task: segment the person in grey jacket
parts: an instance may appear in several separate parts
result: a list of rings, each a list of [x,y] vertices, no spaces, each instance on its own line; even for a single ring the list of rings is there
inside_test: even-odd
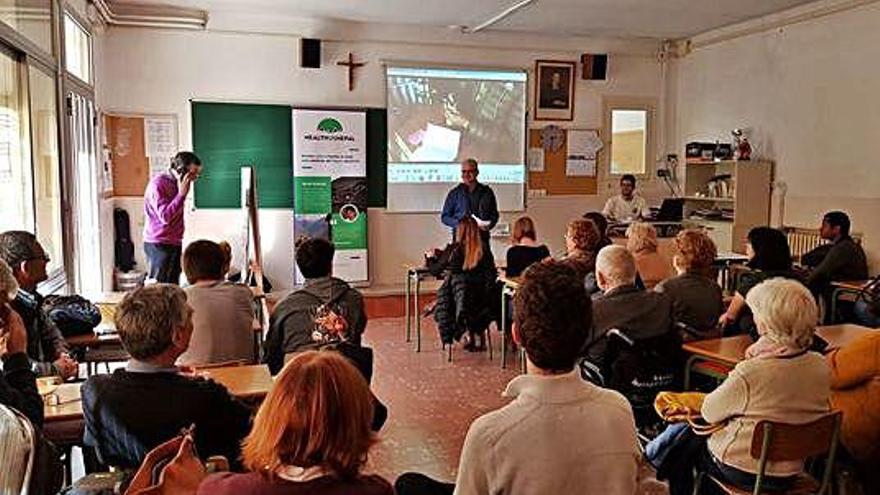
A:
[[[332,243],[324,239],[310,238],[296,243],[296,264],[306,280],[304,287],[288,295],[274,310],[264,346],[264,361],[275,375],[284,366],[284,355],[319,347],[327,341],[328,333],[340,333],[346,342],[358,346],[367,323],[367,319],[362,295],[345,281],[332,276],[332,264],[335,248]]]
[[[32,370],[39,376],[61,376],[64,380],[77,376],[78,364],[68,353],[68,347],[60,331],[43,309],[43,298],[37,291],[37,285],[48,278],[46,267],[50,260],[48,255],[32,233],[21,231],[8,231],[0,234],[0,258],[9,265],[20,288],[11,306],[21,317],[27,331],[27,353],[30,359]]]

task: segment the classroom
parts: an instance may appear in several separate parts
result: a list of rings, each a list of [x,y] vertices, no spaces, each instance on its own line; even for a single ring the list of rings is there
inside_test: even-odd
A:
[[[880,493],[880,178],[875,163],[880,153],[880,69],[873,61],[880,38],[880,2],[873,0],[616,1],[612,0],[366,0],[334,3],[302,0],[0,0],[0,494],[101,493],[411,494]]]

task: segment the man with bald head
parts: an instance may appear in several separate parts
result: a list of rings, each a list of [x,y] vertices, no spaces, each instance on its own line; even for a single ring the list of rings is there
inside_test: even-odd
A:
[[[664,294],[637,288],[636,283],[637,272],[634,257],[623,245],[609,245],[599,251],[596,262],[596,271],[597,283],[603,294],[593,297],[593,330],[587,345],[587,355],[591,361],[597,364],[601,363],[605,349],[604,336],[610,329],[618,329],[634,340],[645,340],[666,335],[673,336],[672,307],[671,300]]]
[[[452,229],[453,235],[458,224],[463,218],[473,216],[480,227],[482,239],[488,252],[490,230],[498,223],[499,215],[495,195],[491,188],[478,181],[479,171],[477,161],[471,157],[461,162],[461,183],[447,193],[441,216],[442,223]]]

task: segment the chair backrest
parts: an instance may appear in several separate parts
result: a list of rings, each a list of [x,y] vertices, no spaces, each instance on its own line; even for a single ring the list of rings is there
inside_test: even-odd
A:
[[[13,409],[0,405],[0,467],[0,493],[7,494],[27,494],[33,470],[35,437],[35,432],[28,419]]]
[[[766,452],[766,461],[785,461],[802,460],[829,452],[836,441],[842,413],[836,410],[812,422],[803,424],[790,424],[771,421],[760,421],[754,431],[750,452],[751,456],[756,459],[760,459],[767,439]]]
[[[240,360],[233,360],[214,363],[208,363],[191,366],[195,370],[206,370],[227,367],[233,367],[244,366],[250,363],[246,360],[238,359]]]

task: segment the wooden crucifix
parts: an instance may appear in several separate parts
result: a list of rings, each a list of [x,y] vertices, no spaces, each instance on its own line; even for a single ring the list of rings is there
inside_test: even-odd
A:
[[[354,82],[354,70],[363,66],[366,65],[366,62],[354,62],[353,55],[350,51],[348,54],[348,59],[345,61],[341,61],[337,62],[337,66],[343,66],[347,67],[348,71],[348,90],[351,91],[353,90]]]

